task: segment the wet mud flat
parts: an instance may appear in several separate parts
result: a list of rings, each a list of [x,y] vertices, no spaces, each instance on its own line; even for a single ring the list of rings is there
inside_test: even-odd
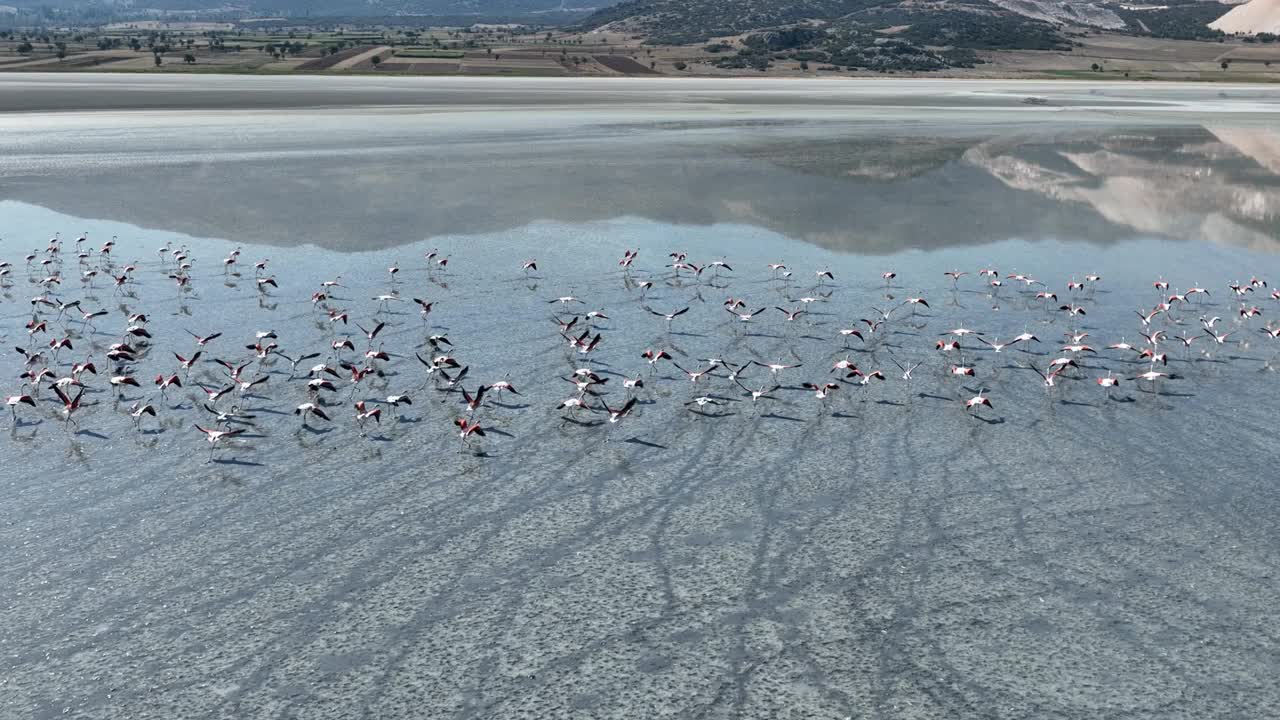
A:
[[[675,226],[633,219],[587,224],[542,223],[489,236],[445,236],[366,253],[244,245],[73,217],[8,202],[5,259],[57,232],[119,238],[116,259],[140,266],[132,298],[70,278],[60,293],[112,311],[78,339],[77,354],[117,340],[124,306],[149,312],[154,347],[137,369],[142,378],[171,367],[170,350],[192,345],[185,331],[225,333],[209,354],[237,353],[257,329],[276,331],[282,353],[326,347],[336,330],[308,299],[321,281],[342,274],[333,298],[363,325],[384,321],[385,373],[352,397],[408,392],[415,402],[361,435],[342,391],[329,422],[305,430],[291,410],[306,394],[280,357],[260,366],[269,381],[240,400],[256,426],[213,458],[192,423],[201,413],[196,390],[173,393],[139,431],[124,412],[135,391],[118,404],[99,380],[77,428],[63,429],[50,405],[28,414],[0,440],[4,496],[1,708],[16,717],[940,717],[1185,718],[1261,716],[1280,702],[1272,597],[1277,567],[1272,414],[1279,396],[1260,322],[1240,329],[1242,344],[1205,354],[1170,349],[1174,381],[1105,391],[1092,378],[1110,371],[1127,378],[1146,367],[1124,354],[1100,351],[1052,396],[1031,369],[1053,357],[1065,331],[1088,332],[1098,345],[1138,336],[1134,308],[1153,304],[1151,257],[1162,257],[1173,282],[1214,287],[1214,297],[1180,314],[1192,329],[1200,313],[1231,316],[1235,305],[1217,290],[1249,274],[1277,276],[1274,256],[1237,249],[1150,240],[1087,250],[1068,243],[1009,243],[872,257],[828,251],[751,228]],[[489,436],[462,452],[451,422],[465,410],[414,358],[431,334],[448,334],[473,383],[508,379],[522,394],[501,396],[477,414]],[[1014,286],[994,294],[971,276],[953,286],[942,271],[992,264],[1061,284],[1073,273],[1103,275],[1095,290],[1076,299],[1089,313],[1071,321]],[[776,401],[754,403],[722,376],[697,385],[665,362],[651,373],[639,353],[660,346],[691,370],[707,357],[785,364]],[[562,378],[584,365],[610,379],[604,400],[616,405],[623,376],[646,378],[634,414],[610,427],[598,413],[567,417],[554,407],[575,389]],[[996,352],[965,343],[977,377],[952,381],[933,347],[941,332],[972,325],[994,339],[1034,330],[1043,342]],[[598,351],[580,357],[557,332],[555,298],[568,294],[607,314]],[[865,370],[884,369],[889,381],[842,387],[824,408],[799,383],[825,381],[845,354]],[[879,343],[842,342],[837,330],[917,293],[932,307],[897,311]],[[25,300],[38,292],[21,268],[3,297],[5,345],[24,342]],[[789,324],[775,310],[744,326],[722,309],[726,296],[789,309],[812,296],[808,316]],[[154,248],[185,243],[195,258],[190,293],[175,289]],[[724,255],[736,270],[696,281],[663,268],[672,250],[704,262]],[[395,263],[400,294],[438,303],[425,322],[408,301],[377,309]],[[258,292],[249,264],[267,255],[279,287]],[[995,408],[966,414],[959,399],[987,390]],[[239,245],[245,261],[239,278],[223,272],[219,260]],[[924,362],[911,386],[897,380],[893,361]],[[668,327],[645,309],[692,308]],[[641,249],[629,276],[616,267],[622,247]],[[795,281],[772,280],[766,263],[787,261]],[[205,360],[191,377],[217,383],[219,368]],[[21,372],[20,356],[0,357],[4,378]],[[430,270],[425,253],[449,254],[448,270]],[[742,378],[752,388],[772,377],[757,365]],[[706,394],[721,402],[701,409],[685,403]]]

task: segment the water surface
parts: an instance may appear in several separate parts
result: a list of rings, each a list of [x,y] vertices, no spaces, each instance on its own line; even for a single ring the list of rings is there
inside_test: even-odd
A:
[[[1117,108],[1026,108],[1006,86],[928,85],[917,98],[876,83],[873,103],[801,93],[791,102],[726,82],[706,104],[627,84],[626,102],[534,98],[465,111],[364,105],[329,109],[73,112],[0,118],[0,259],[14,263],[2,302],[4,346],[23,345],[39,273],[22,258],[61,231],[65,280],[54,295],[110,311],[59,357],[59,370],[119,339],[128,311],[147,311],[154,340],[136,374],[169,373],[195,333],[224,332],[207,354],[242,358],[255,330],[276,330],[283,353],[326,349],[336,329],[308,300],[321,281],[342,275],[333,302],[366,327],[380,317],[391,362],[355,398],[409,392],[415,404],[361,436],[341,391],[332,422],[306,431],[290,410],[307,396],[279,356],[255,369],[270,380],[241,401],[258,425],[213,463],[192,422],[208,420],[194,391],[157,399],[148,385],[117,403],[99,379],[76,431],[44,404],[0,440],[3,567],[1,708],[13,717],[1065,717],[1261,717],[1278,704],[1274,599],[1277,533],[1273,472],[1276,344],[1258,332],[1280,309],[1261,289],[1247,298],[1264,316],[1242,321],[1226,284],[1280,276],[1276,253],[1280,148],[1261,99],[1192,86],[1124,91]],[[1152,307],[1161,275],[1177,290],[1203,284],[1213,296],[1175,312],[1169,335],[1197,331],[1202,313],[1236,334],[1226,347],[1169,348],[1175,382],[1105,392],[1092,378],[1146,369],[1126,353],[1102,351],[1051,396],[1033,370],[1057,355],[1065,331],[1088,332],[1094,345],[1140,340],[1136,309]],[[412,357],[435,332],[449,335],[474,384],[508,378],[521,392],[481,411],[490,436],[462,454],[450,423],[463,410]],[[778,402],[757,408],[723,377],[695,387],[670,365],[650,377],[640,351],[665,346],[688,368],[709,357],[803,364],[784,373]],[[611,430],[595,415],[566,423],[553,406],[574,391],[561,377],[586,364],[610,379],[607,403],[618,404],[623,376],[647,377],[636,413]],[[976,378],[952,382],[932,345],[956,325],[1006,339],[1030,329],[1044,342],[997,353],[966,342]],[[565,294],[606,312],[600,349],[587,358],[567,351],[547,301]],[[114,235],[113,264],[139,266],[128,296],[82,282],[69,240],[84,232],[93,248]],[[1089,313],[1072,322],[1014,281],[994,292],[975,272],[989,266],[1041,279],[1067,299],[1066,281],[1097,272],[1103,279],[1073,299]],[[827,380],[832,362],[846,355],[895,379],[843,389],[825,410],[797,383]],[[843,348],[837,331],[915,294],[929,298],[929,311],[897,310],[881,341]],[[807,319],[788,325],[776,310],[743,329],[722,308],[729,295],[766,308],[814,298]],[[726,257],[734,272],[676,279],[665,265],[676,250],[698,263]],[[157,247],[187,247],[194,258],[189,292],[174,285]],[[372,297],[392,289],[438,303],[425,324],[407,301],[380,313]],[[161,413],[137,430],[122,410],[145,396]],[[250,264],[266,257],[280,287],[260,294]],[[958,400],[984,388],[996,408],[971,418]],[[1089,90],[1067,85],[1018,89],[1085,101]],[[644,309],[692,308],[671,331]],[[707,392],[725,403],[700,416],[683,403]],[[893,361],[925,361],[912,385],[899,381]],[[772,280],[767,263],[783,261],[795,272],[788,284]],[[219,385],[219,366],[203,362],[191,378]],[[617,268],[623,247],[641,251],[629,275]],[[7,351],[0,373],[14,379],[23,359]],[[423,258],[432,249],[451,257],[443,272]],[[240,247],[239,276],[220,261]],[[769,375],[757,366],[744,376],[753,388]],[[969,271],[954,288],[943,271]]]

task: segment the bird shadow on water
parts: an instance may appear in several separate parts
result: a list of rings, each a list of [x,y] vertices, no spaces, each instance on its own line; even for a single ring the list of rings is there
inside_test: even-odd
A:
[[[917,397],[927,399],[938,400],[946,402],[953,402],[954,398],[923,392],[920,392]]]
[[[228,466],[259,467],[264,467],[263,463],[239,458],[234,456],[229,458],[214,457],[210,462],[215,465]]]
[[[1064,399],[1060,399],[1058,404],[1070,406],[1087,407],[1094,407],[1093,403]]]
[[[689,409],[689,412],[708,418],[717,419],[723,419],[732,417],[738,414],[738,413],[728,411],[722,412],[711,412],[693,409]]]
[[[530,407],[529,403],[519,404],[512,404],[495,401],[489,403],[495,407],[511,410],[521,410]]]

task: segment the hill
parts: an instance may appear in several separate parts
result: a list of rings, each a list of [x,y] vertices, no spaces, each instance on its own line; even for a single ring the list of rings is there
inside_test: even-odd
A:
[[[15,9],[49,13],[53,11],[87,17],[98,16],[139,17],[170,15],[185,15],[194,17],[239,19],[255,17],[383,17],[408,23],[425,21],[430,18],[461,20],[465,22],[487,21],[498,22],[514,18],[538,18],[545,15],[563,21],[567,14],[575,19],[607,4],[611,0],[594,0],[583,7],[567,8],[563,0],[3,0]]]
[[[980,62],[978,50],[1042,50],[1071,51],[1078,43],[1072,39],[1084,31],[1099,29],[1126,34],[1179,39],[1210,39],[1223,35],[1208,24],[1228,10],[1221,4],[1202,0],[1165,0],[1160,6],[1079,0],[773,0],[629,0],[591,14],[580,24],[583,29],[641,34],[656,44],[712,43],[707,49],[726,53],[717,63],[722,67],[767,67],[770,60],[782,57],[834,66],[889,71],[971,67]],[[1252,0],[1277,6],[1280,0]]]
[[[1257,34],[1261,33],[1280,34],[1280,0],[1251,0],[1246,3],[1235,7],[1211,24],[1214,29],[1229,33]]]
[[[1053,24],[1021,15],[986,0],[803,0],[794,3],[777,0],[630,0],[592,14],[582,24],[586,28],[643,34],[657,43],[686,44],[733,38],[740,42],[741,50],[718,61],[722,67],[766,67],[771,56],[780,52],[797,59],[841,66],[887,70],[923,70],[971,66],[978,61],[972,50],[1001,48],[1070,50],[1071,44]],[[709,49],[729,49],[730,45],[713,44]]]

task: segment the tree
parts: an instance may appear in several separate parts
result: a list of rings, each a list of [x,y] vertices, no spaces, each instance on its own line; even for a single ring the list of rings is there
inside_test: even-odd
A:
[[[687,68],[687,64],[682,61],[678,61],[674,63],[674,68],[679,71],[683,71]]]
[[[33,47],[31,43],[25,41],[17,46],[17,52],[21,54],[28,54],[33,51]]]
[[[1228,60],[1223,60],[1221,63],[1221,69],[1225,71],[1229,69],[1230,65],[1230,61]]]
[[[186,64],[196,64],[196,57],[191,53],[186,53],[183,59]]]
[[[381,56],[376,55],[370,60],[375,67],[379,66],[382,61]]]
[[[59,49],[56,54],[57,57],[60,61],[66,58],[67,53],[65,49]]]
[[[809,71],[809,66],[808,61],[802,60],[799,66],[800,70],[805,71]]]
[[[154,54],[154,65],[158,67],[162,65],[162,57],[158,54]]]
[[[1095,72],[1099,72],[1102,69],[1100,65],[1094,62],[1091,66],[1091,70]]]

